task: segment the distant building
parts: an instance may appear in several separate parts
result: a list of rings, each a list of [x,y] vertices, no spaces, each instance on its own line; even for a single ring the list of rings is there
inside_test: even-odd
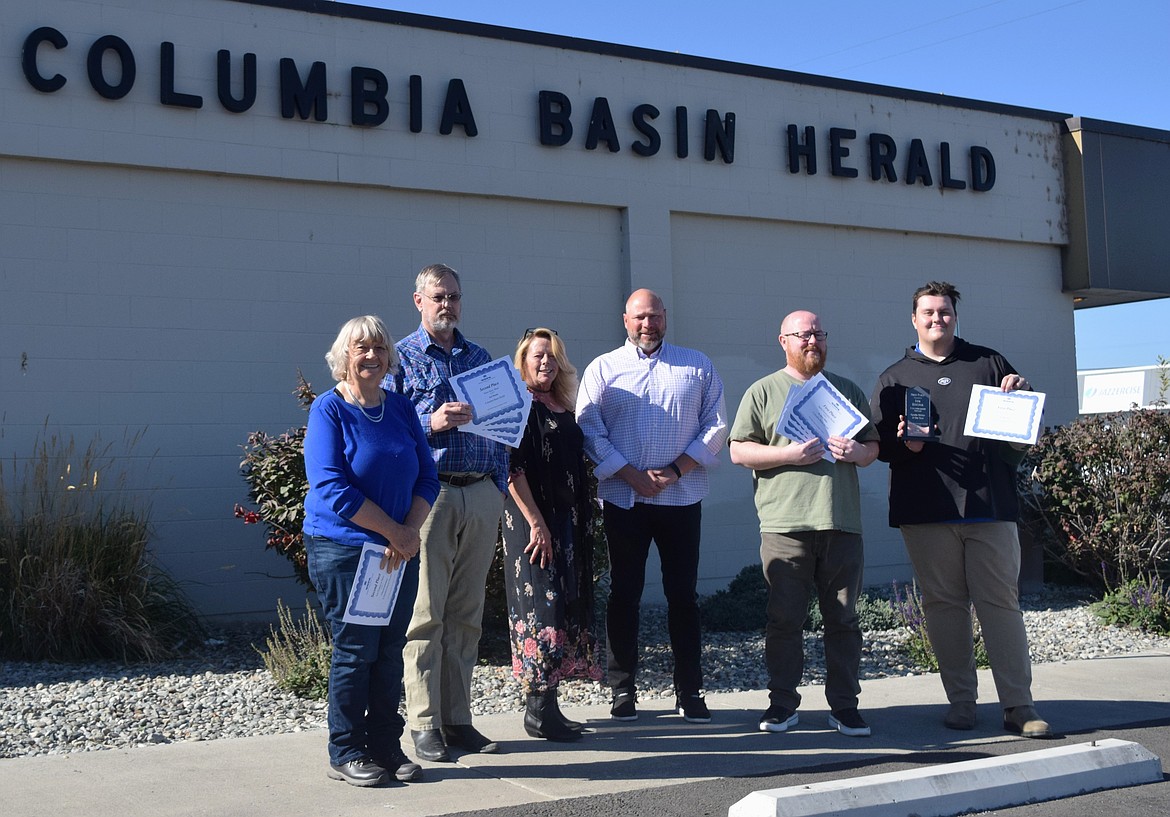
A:
[[[1170,397],[1170,390],[1165,390],[1163,379],[1168,372],[1161,366],[1142,366],[1121,368],[1086,370],[1077,372],[1079,414],[1105,413],[1130,410],[1134,407],[1157,407],[1160,401],[1163,405]]]

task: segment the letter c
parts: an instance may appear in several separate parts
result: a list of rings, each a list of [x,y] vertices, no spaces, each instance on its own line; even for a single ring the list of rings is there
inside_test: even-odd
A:
[[[67,79],[59,73],[47,78],[40,73],[37,64],[37,52],[41,43],[48,43],[58,50],[65,48],[68,44],[66,37],[59,31],[50,27],[39,27],[29,34],[24,43],[22,55],[22,67],[27,81],[37,90],[48,93],[55,92],[65,85]]]

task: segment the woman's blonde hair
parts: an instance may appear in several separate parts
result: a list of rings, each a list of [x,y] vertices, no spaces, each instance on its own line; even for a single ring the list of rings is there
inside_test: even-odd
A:
[[[525,360],[528,351],[534,339],[541,338],[549,341],[552,353],[558,365],[558,373],[551,388],[551,395],[559,404],[572,412],[575,405],[578,386],[577,370],[568,359],[564,344],[553,330],[547,328],[540,327],[527,330],[517,346],[513,360],[515,367],[520,371],[525,382],[531,384]]]
[[[373,315],[365,315],[350,319],[341,327],[335,341],[324,357],[335,381],[346,381],[351,343],[381,342],[387,346],[389,354],[389,374],[396,374],[400,367],[400,359],[394,347],[394,340],[390,335],[381,319]]]

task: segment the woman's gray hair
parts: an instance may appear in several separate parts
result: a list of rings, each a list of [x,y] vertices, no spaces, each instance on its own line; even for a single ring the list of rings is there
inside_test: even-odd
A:
[[[340,382],[346,380],[351,343],[379,341],[387,346],[389,354],[389,374],[397,374],[400,368],[400,359],[394,347],[394,341],[380,317],[372,315],[365,315],[350,319],[341,328],[325,358],[333,379]]]

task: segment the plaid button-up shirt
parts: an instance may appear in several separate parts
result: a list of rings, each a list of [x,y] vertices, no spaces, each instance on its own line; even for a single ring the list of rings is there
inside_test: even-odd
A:
[[[450,353],[432,341],[421,323],[418,329],[394,345],[402,363],[397,375],[388,375],[381,385],[388,390],[402,394],[412,402],[426,435],[439,473],[489,473],[502,493],[507,491],[509,456],[506,446],[480,436],[453,429],[438,433],[431,430],[431,414],[446,402],[460,402],[449,382],[449,378],[490,362],[491,358],[485,349],[467,340],[458,329],[454,330],[455,343]]]

